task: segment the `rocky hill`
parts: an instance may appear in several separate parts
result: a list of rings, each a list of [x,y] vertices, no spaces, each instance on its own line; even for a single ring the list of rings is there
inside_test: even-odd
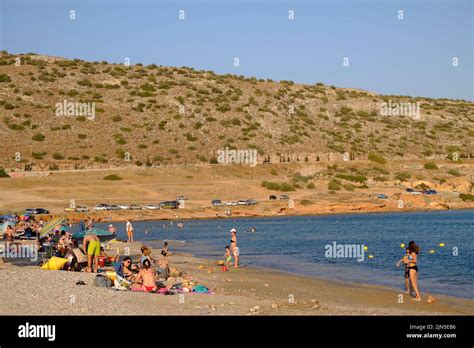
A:
[[[193,68],[113,64],[105,62],[89,62],[30,54],[12,55],[3,50],[0,60],[0,130],[2,134],[0,149],[0,165],[10,170],[66,169],[117,166],[155,166],[167,164],[215,163],[217,149],[257,149],[259,161],[281,162],[296,161],[306,162],[329,161],[346,156],[350,159],[365,159],[369,156],[381,159],[452,159],[453,154],[461,159],[474,157],[474,103],[468,101],[401,96],[386,96],[356,89],[338,88],[322,84],[302,85],[287,81],[260,80],[233,75],[217,75],[211,71],[197,71]]]

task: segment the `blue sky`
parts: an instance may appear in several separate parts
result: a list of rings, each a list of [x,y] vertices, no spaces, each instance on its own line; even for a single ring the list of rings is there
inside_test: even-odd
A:
[[[29,52],[95,61],[124,62],[124,57],[130,57],[131,63],[156,64],[171,66],[189,66],[198,69],[278,80],[286,79],[311,84],[319,81],[337,86],[360,88],[385,94],[393,94],[474,100],[473,82],[474,78],[473,53],[474,31],[473,0],[405,0],[334,0],[330,1],[278,0],[209,0],[205,1],[121,0],[1,0],[0,46],[13,54]],[[75,10],[76,20],[69,19],[69,10]],[[180,9],[185,11],[185,21],[178,18]],[[457,67],[452,66],[452,58],[457,56],[459,63]],[[404,10],[404,19],[398,20],[398,10]],[[234,57],[240,58],[240,67],[234,67]],[[349,67],[343,67],[343,57],[349,58]],[[294,10],[294,20],[288,18],[288,10]]]

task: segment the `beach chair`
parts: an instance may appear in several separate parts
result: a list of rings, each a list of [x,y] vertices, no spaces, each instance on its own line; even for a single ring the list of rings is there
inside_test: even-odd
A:
[[[72,250],[76,260],[77,265],[81,268],[81,269],[87,267],[87,257],[84,253],[80,248],[75,248]]]

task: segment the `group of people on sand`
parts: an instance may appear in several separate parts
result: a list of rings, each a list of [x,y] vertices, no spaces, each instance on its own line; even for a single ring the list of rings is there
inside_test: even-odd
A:
[[[233,264],[232,263],[232,256],[234,259],[234,267],[237,269],[240,261],[240,250],[237,244],[237,232],[235,228],[230,229],[231,234],[230,247],[227,245],[225,248],[225,252],[224,257],[226,261],[225,262],[229,265]]]
[[[417,282],[418,278],[418,255],[420,250],[418,246],[414,241],[410,241],[405,251],[405,256],[396,263],[397,267],[400,267],[401,263],[405,265],[405,274],[404,272],[406,290],[406,294],[409,294],[413,296],[412,292],[416,293],[413,299],[415,301],[421,301],[421,296],[419,291]]]
[[[156,281],[158,277],[166,280],[170,274],[168,256],[173,254],[168,251],[168,243],[164,242],[163,248],[161,251],[162,258],[158,261],[151,257],[151,249],[145,246],[141,248],[141,255],[139,264],[133,264],[131,256],[125,256],[121,262],[119,259],[118,253],[113,258],[113,264],[116,274],[131,283],[130,288],[136,291],[153,292],[157,291]],[[97,273],[99,265],[98,258],[101,252],[100,239],[93,233],[88,233],[83,240],[83,250],[87,250],[88,264],[87,271],[92,272],[92,265],[94,265],[94,272]]]

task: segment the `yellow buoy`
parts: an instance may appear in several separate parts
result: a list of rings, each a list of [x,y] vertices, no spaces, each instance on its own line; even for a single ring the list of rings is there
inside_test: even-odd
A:
[[[400,245],[401,248],[405,248],[405,244],[403,243],[401,244]]]
[[[372,255],[369,255],[368,258],[371,259],[375,256]]]
[[[430,254],[434,254],[435,252],[436,251],[432,249],[430,250],[429,251]]]
[[[445,243],[440,243],[439,245],[440,247],[444,247],[445,245]]]
[[[366,246],[364,246],[364,250],[368,250],[368,247]]]

